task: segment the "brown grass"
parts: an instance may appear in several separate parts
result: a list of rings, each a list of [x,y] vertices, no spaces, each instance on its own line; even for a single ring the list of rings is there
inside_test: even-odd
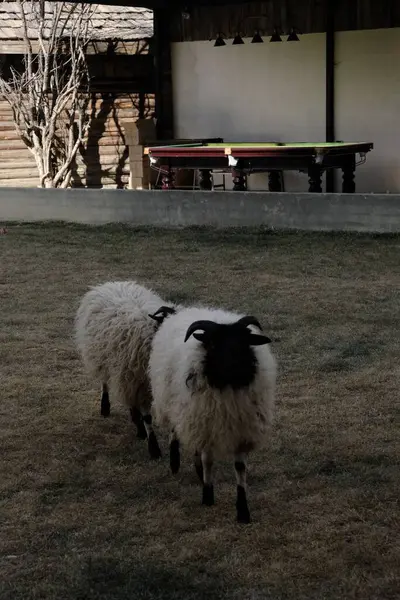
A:
[[[53,224],[48,226],[10,226],[8,234],[0,237],[0,363],[1,367],[0,592],[1,600],[199,599],[381,600],[399,598],[399,424],[400,237],[268,233],[260,231],[215,232],[199,229],[177,231],[137,230],[121,227],[89,228]],[[202,300],[258,315],[271,336],[282,338],[275,346],[280,368],[276,427],[271,450],[250,456],[249,501],[254,523],[246,527],[235,524],[233,465],[218,465],[215,508],[200,506],[200,491],[188,456],[177,480],[170,475],[166,458],[156,465],[148,460],[145,444],[136,440],[125,409],[113,402],[110,420],[99,417],[99,390],[84,377],[71,340],[73,317],[79,298],[89,284],[117,278],[137,278],[179,301]],[[165,456],[166,438],[160,436]]]

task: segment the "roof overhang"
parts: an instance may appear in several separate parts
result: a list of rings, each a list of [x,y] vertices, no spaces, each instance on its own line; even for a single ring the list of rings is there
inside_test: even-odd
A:
[[[84,0],[88,3],[122,6],[134,6],[148,8],[152,10],[160,8],[166,8],[170,9],[175,8],[181,8],[195,6],[207,6],[226,5],[243,4],[251,2],[253,0],[103,0],[99,2],[98,0]],[[72,2],[79,3],[83,0],[73,0]]]

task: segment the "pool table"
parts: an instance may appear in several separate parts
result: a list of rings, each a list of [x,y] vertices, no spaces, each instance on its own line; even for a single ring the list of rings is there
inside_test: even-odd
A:
[[[269,191],[283,191],[281,173],[286,170],[302,171],[308,173],[310,192],[322,192],[322,175],[326,169],[342,169],[342,193],[355,193],[355,184],[356,156],[359,155],[361,159],[359,164],[365,162],[366,153],[373,149],[373,144],[368,142],[296,143],[279,143],[275,142],[255,143],[202,142],[149,147],[144,150],[149,156],[151,166],[163,173],[162,186],[164,190],[174,188],[174,172],[181,169],[199,171],[199,184],[201,189],[209,190],[213,188],[212,173],[215,170],[232,173],[234,190],[243,191],[247,190],[247,177],[252,173],[269,173]]]

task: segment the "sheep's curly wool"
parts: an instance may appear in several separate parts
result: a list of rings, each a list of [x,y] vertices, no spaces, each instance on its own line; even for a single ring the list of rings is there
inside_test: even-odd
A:
[[[93,378],[108,386],[113,397],[117,397],[130,408],[147,406],[152,402],[148,381],[147,371],[152,339],[159,325],[148,315],[158,310],[164,301],[156,294],[133,281],[118,281],[105,283],[91,288],[83,297],[76,315],[75,324],[75,339],[86,370]]]

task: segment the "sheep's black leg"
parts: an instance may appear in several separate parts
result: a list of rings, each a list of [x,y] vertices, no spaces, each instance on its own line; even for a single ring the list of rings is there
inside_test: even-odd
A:
[[[147,433],[148,443],[148,449],[151,459],[157,459],[161,457],[161,451],[155,434],[153,429],[152,422],[152,416],[149,414],[144,414],[143,419],[144,425]]]
[[[214,490],[212,476],[213,458],[210,452],[203,451],[201,454],[201,459],[203,471],[203,486],[202,503],[205,505],[210,506],[214,505]]]
[[[202,484],[203,482],[203,467],[200,453],[196,451],[195,453],[194,460],[195,468],[197,475],[201,482]]]
[[[246,489],[246,455],[243,453],[235,453],[235,469],[237,484],[237,498],[236,500],[237,522],[247,524],[251,522],[250,514],[247,502]]]
[[[148,439],[147,438],[147,434],[146,430],[141,413],[140,412],[136,407],[134,407],[130,409],[130,411],[131,419],[137,429],[137,437],[142,440]]]
[[[170,452],[170,464],[171,472],[174,474],[178,473],[180,466],[180,444],[175,432],[173,430],[171,433],[169,446]]]
[[[107,383],[102,385],[101,407],[101,415],[104,417],[108,417],[110,414],[110,408],[109,395]]]

